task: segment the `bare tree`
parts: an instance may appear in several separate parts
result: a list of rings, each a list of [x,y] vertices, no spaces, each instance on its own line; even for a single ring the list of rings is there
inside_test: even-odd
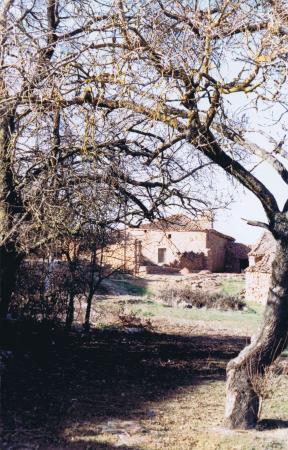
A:
[[[94,200],[94,212],[106,191],[113,192],[113,198],[106,206],[110,212],[107,223],[131,221],[136,225],[145,217],[152,219],[162,206],[172,204],[179,199],[183,204],[200,209],[205,202],[196,189],[194,194],[187,185],[185,190],[181,189],[188,177],[183,167],[183,158],[167,158],[161,163],[157,160],[144,165],[148,155],[153,159],[155,142],[159,144],[159,155],[174,142],[165,140],[160,129],[156,132],[148,131],[141,111],[131,117],[127,116],[122,104],[112,99],[119,93],[110,88],[114,67],[121,71],[115,59],[115,50],[123,48],[114,35],[116,17],[113,10],[97,1],[92,1],[24,0],[12,0],[3,2],[0,12],[0,262],[0,318],[5,317],[8,310],[18,268],[23,257],[46,243],[53,242],[61,236],[74,236],[88,222],[97,222],[97,215],[80,206],[90,198],[91,205]],[[176,168],[171,176],[170,167]]]
[[[89,223],[85,225],[77,236],[71,236],[69,240],[61,244],[59,248],[60,252],[64,253],[68,263],[68,268],[71,278],[71,282],[69,285],[69,299],[67,307],[66,324],[66,329],[70,330],[74,321],[75,309],[75,301],[79,292],[79,285],[81,285],[81,297],[86,299],[86,308],[83,326],[85,331],[89,331],[92,307],[95,300],[95,295],[99,289],[102,282],[113,275],[117,272],[123,270],[122,263],[115,267],[109,267],[104,259],[104,250],[112,243],[119,243],[119,233],[117,233],[113,226],[109,226],[102,216],[102,224],[98,219],[97,225]]]
[[[96,1],[73,1],[21,2],[5,1],[1,11],[1,62],[0,233],[1,268],[0,277],[0,300],[1,316],[5,315],[9,304],[18,258],[46,240],[53,239],[64,230],[73,234],[88,221],[81,207],[83,199],[96,187],[101,193],[105,187],[113,188],[114,202],[118,207],[112,220],[119,222],[129,218],[136,227],[143,218],[153,219],[161,209],[179,203],[196,211],[208,205],[210,189],[218,200],[217,172],[223,169],[229,177],[252,192],[260,201],[267,215],[267,224],[251,223],[269,229],[277,241],[277,251],[266,310],[262,327],[251,343],[228,367],[226,422],[231,427],[249,428],[256,423],[260,399],[253,387],[253,378],[262,374],[281,352],[287,343],[288,251],[288,202],[281,210],[273,194],[255,173],[255,167],[265,160],[287,185],[288,173],[285,164],[285,114],[278,114],[276,136],[268,132],[267,147],[249,139],[253,121],[248,111],[254,108],[258,115],[278,103],[286,113],[285,84],[287,72],[287,15],[284,2],[263,0],[211,2],[206,6],[197,1],[116,0],[112,6]],[[71,208],[78,213],[76,221]],[[234,108],[238,101],[242,108]]]
[[[130,154],[139,156],[143,168],[158,182],[160,173],[153,177],[156,167],[160,167],[167,180],[176,181],[178,169],[182,181],[202,168],[213,185],[212,175],[206,167],[212,162],[225,171],[228,176],[253,193],[261,202],[267,217],[267,224],[251,221],[251,225],[261,226],[271,231],[277,242],[277,250],[272,272],[272,279],[262,326],[250,345],[228,364],[226,423],[231,428],[249,428],[256,424],[259,408],[259,396],[254,388],[253,380],[261,375],[287,345],[288,316],[288,200],[281,210],[273,193],[268,189],[269,179],[263,182],[257,175],[257,167],[264,162],[271,166],[287,185],[288,181],[285,123],[287,108],[287,71],[288,27],[287,6],[284,1],[212,1],[206,6],[197,1],[131,1],[118,0],[110,10],[105,29],[90,49],[106,45],[107,56],[100,61],[100,53],[93,53],[98,70],[84,78],[90,90],[90,99],[85,101],[106,111],[125,144],[130,144]],[[271,125],[276,114],[276,124],[268,130],[261,146],[255,138],[257,120],[259,128],[266,115],[270,113]],[[144,183],[128,174],[126,179],[138,187]],[[257,113],[257,119],[250,112],[254,109]],[[166,191],[160,193],[162,199]]]

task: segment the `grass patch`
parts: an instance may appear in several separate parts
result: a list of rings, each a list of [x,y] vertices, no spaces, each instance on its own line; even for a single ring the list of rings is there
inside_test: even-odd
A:
[[[168,307],[159,303],[151,301],[145,301],[141,300],[135,305],[130,305],[131,310],[139,317],[145,317],[149,316],[154,318],[172,321],[179,321],[183,320],[193,322],[200,321],[210,327],[217,326],[217,328],[221,327],[234,332],[236,330],[240,333],[250,335],[255,332],[260,323],[264,306],[256,304],[249,304],[247,311],[221,311],[213,309],[203,309],[192,308],[190,309],[174,307]]]
[[[222,282],[220,286],[221,292],[225,295],[231,296],[235,296],[239,295],[241,291],[245,288],[245,282],[244,280],[234,279],[227,279]]]
[[[152,295],[151,291],[149,287],[142,279],[138,279],[126,274],[119,274],[112,278],[109,278],[106,282],[106,284],[111,291],[120,295],[132,295],[141,297],[144,296],[148,296]]]
[[[150,294],[149,288],[145,286],[140,286],[131,282],[132,281],[124,280],[119,280],[118,283],[120,287],[121,287],[128,291],[127,292],[128,295],[147,296]]]

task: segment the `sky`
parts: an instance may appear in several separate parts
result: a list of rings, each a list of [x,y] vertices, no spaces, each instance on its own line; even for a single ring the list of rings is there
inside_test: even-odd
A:
[[[216,215],[215,224],[215,228],[223,233],[234,237],[240,242],[247,244],[255,244],[264,232],[263,228],[255,227],[247,224],[244,219],[251,220],[266,221],[266,217],[261,204],[255,196],[247,190],[242,188],[235,190],[234,200],[229,209],[220,211]],[[281,209],[288,197],[288,186],[282,180],[278,174],[266,163],[262,163],[253,173],[263,182],[274,195]]]
[[[230,96],[229,109],[234,116],[239,118],[244,114],[247,119],[251,131],[246,134],[246,138],[266,150],[272,150],[276,145],[270,141],[271,136],[276,142],[280,142],[284,136],[285,141],[283,147],[287,150],[288,140],[285,133],[286,129],[287,111],[284,106],[279,102],[269,103],[269,107],[260,101],[258,110],[254,107],[249,108],[249,97],[242,93],[237,93]],[[256,227],[249,225],[243,219],[267,222],[266,216],[260,201],[251,193],[243,187],[237,189],[234,194],[234,200],[229,209],[216,213],[215,226],[217,230],[234,237],[240,242],[247,244],[255,244],[264,232],[263,228]],[[252,173],[271,191],[278,203],[279,208],[282,209],[288,197],[288,187],[270,164],[262,161]],[[288,170],[288,161],[280,157],[279,158],[284,165]],[[229,67],[228,72],[233,68],[238,68],[235,62]],[[283,93],[288,95],[286,86]]]

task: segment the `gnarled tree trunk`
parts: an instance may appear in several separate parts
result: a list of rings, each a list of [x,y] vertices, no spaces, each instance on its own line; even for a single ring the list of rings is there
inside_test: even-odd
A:
[[[246,429],[253,428],[257,423],[259,412],[260,398],[257,390],[255,381],[265,373],[265,369],[270,366],[281,353],[287,344],[288,320],[288,240],[285,232],[281,237],[277,239],[276,253],[272,268],[272,274],[270,287],[262,325],[258,332],[252,339],[251,344],[244,349],[238,356],[229,363],[227,367],[226,406],[225,416],[226,424],[229,428],[236,429]],[[288,228],[287,222],[284,228]]]

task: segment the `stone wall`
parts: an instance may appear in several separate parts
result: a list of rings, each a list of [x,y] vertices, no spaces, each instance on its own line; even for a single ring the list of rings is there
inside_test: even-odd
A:
[[[128,241],[124,245],[124,241],[118,244],[107,246],[104,250],[103,259],[103,263],[112,268],[126,271],[135,273],[136,268],[137,256],[137,252],[139,252],[139,247],[135,241]]]
[[[231,242],[227,247],[226,258],[226,272],[235,272],[239,273],[245,270],[249,265],[253,265],[250,263],[249,252],[251,251],[251,247],[247,245],[235,242]]]
[[[270,273],[261,272],[257,272],[247,271],[245,275],[245,299],[248,301],[253,301],[261,303],[266,303],[267,297],[269,290],[271,275]]]
[[[226,257],[227,239],[213,232],[209,231],[207,235],[207,245],[209,249],[208,254],[207,265],[207,269],[213,272],[224,271]]]
[[[175,231],[164,233],[163,231],[153,230],[148,231],[139,229],[129,231],[131,238],[141,241],[142,262],[146,265],[159,265],[158,258],[158,248],[166,248],[165,256],[165,260],[162,265],[175,265],[175,260],[179,260],[181,255],[186,252],[201,253],[207,254],[207,240],[206,238],[207,232],[203,231],[187,232],[181,232]]]
[[[176,262],[175,266],[180,268],[181,269],[185,269],[189,272],[191,272],[205,269],[207,266],[207,256],[206,258],[203,252],[199,253],[195,253],[191,251],[189,252],[185,252],[181,254],[180,259]]]
[[[234,244],[233,239],[219,233],[215,230],[187,231],[164,231],[155,229],[128,229],[126,239],[117,245],[111,246],[105,250],[105,262],[111,266],[137,273],[140,265],[141,266],[176,267],[180,269],[184,269],[190,272],[204,270],[208,270],[212,272],[225,272],[227,264],[227,249]]]
[[[181,271],[180,270],[179,268],[171,267],[155,266],[157,265],[152,266],[146,265],[148,266],[140,266],[139,269],[138,275],[142,275],[149,274],[149,275],[154,274],[169,275],[173,274],[177,274]]]

